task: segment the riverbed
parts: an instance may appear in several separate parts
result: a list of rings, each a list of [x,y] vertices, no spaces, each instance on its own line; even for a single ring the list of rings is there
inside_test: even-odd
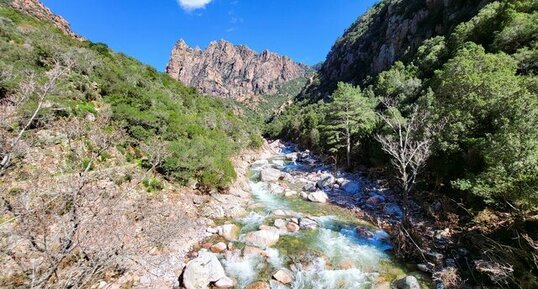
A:
[[[227,282],[212,282],[214,286],[222,288],[320,289],[353,288],[391,288],[397,280],[409,275],[403,266],[394,261],[391,255],[390,237],[386,232],[370,223],[357,217],[356,213],[342,205],[344,199],[347,205],[354,200],[364,199],[364,187],[369,181],[331,170],[307,151],[298,151],[294,146],[277,143],[275,153],[252,164],[249,174],[252,200],[244,216],[225,221],[207,231],[212,235],[201,252],[215,255],[222,266]],[[401,211],[395,204],[390,204],[387,213],[393,220],[400,218]],[[384,199],[382,192],[370,192],[368,199]]]

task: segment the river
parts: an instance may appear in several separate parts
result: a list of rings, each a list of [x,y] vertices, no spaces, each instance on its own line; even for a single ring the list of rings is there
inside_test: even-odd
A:
[[[234,280],[235,288],[307,289],[390,288],[394,281],[408,275],[404,268],[394,261],[391,255],[390,237],[385,231],[361,219],[351,210],[335,204],[344,199],[355,200],[364,193],[362,187],[369,181],[362,179],[350,179],[348,175],[335,173],[307,152],[297,152],[292,146],[279,145],[278,152],[253,164],[250,171],[250,185],[253,198],[245,216],[224,222],[230,232],[232,227],[238,230],[235,237],[228,237],[228,241],[222,240],[223,230],[216,227],[213,243],[224,241],[227,245],[223,252],[216,247],[207,248],[216,253],[228,277]],[[394,205],[389,210],[396,219],[402,212]],[[384,197],[381,193],[372,192],[373,196]]]

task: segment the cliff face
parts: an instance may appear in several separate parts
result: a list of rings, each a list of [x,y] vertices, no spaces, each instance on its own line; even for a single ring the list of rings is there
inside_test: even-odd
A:
[[[78,39],[83,40],[83,38],[79,36],[71,30],[69,22],[62,17],[55,14],[47,7],[38,0],[11,0],[10,5],[16,9],[33,16],[40,20],[49,21],[53,23],[57,27],[65,34],[74,38]]]
[[[242,101],[254,96],[271,94],[276,92],[279,85],[305,75],[308,70],[307,66],[293,62],[290,58],[273,53],[266,50],[259,54],[245,46],[236,46],[223,40],[216,42],[211,42],[205,50],[197,48],[191,48],[181,39],[173,49],[166,71],[172,77],[190,86],[197,88],[201,93],[221,97],[229,97]]]
[[[382,0],[356,21],[333,46],[319,72],[319,81],[317,86],[309,88],[309,95],[314,98],[325,96],[334,89],[338,81],[351,82],[357,84],[362,84],[367,76],[374,75],[388,68],[396,61],[413,54],[423,41],[434,36],[447,34],[458,24],[469,19],[476,14],[481,7],[492,1],[487,0]]]

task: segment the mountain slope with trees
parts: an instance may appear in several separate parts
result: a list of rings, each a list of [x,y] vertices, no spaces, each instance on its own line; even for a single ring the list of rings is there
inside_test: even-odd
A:
[[[360,85],[364,101],[374,99],[377,105],[368,112],[378,114],[377,126],[368,133],[354,134],[351,155],[354,166],[365,165],[371,168],[383,168],[386,175],[393,175],[396,187],[405,193],[411,186],[415,200],[422,203],[423,209],[409,205],[409,219],[413,223],[413,210],[434,220],[439,229],[448,228],[454,238],[452,249],[464,248],[474,252],[467,256],[449,253],[458,263],[462,277],[468,284],[481,283],[490,286],[532,288],[537,286],[538,265],[532,261],[538,254],[536,250],[538,193],[538,79],[536,75],[538,66],[538,3],[534,1],[411,1],[381,1],[355,23],[334,46],[317,78],[288,110],[273,119],[267,127],[267,135],[289,139],[334,158],[342,158],[347,154],[345,138],[334,143],[333,138],[319,136],[330,134],[330,110],[339,109],[337,81]],[[373,46],[398,39],[397,46],[387,46],[371,58]],[[416,232],[421,246],[428,247],[436,240]],[[428,209],[439,196],[443,201],[443,210],[436,213]],[[382,35],[381,41],[367,41],[371,35]],[[436,265],[439,270],[451,265],[444,263]],[[506,220],[496,225],[487,223],[500,219]],[[397,25],[398,29],[388,30],[391,25]],[[408,175],[418,171],[416,178]],[[398,31],[406,37],[397,37]],[[483,256],[482,251],[492,252]]]
[[[178,279],[175,273],[182,265],[181,257],[193,243],[203,238],[211,209],[203,210],[212,200],[206,193],[226,194],[237,176],[232,159],[246,149],[260,147],[263,143],[258,127],[238,114],[236,104],[205,96],[166,75],[123,54],[114,52],[104,44],[88,42],[76,36],[54,15],[37,0],[23,2],[2,0],[0,6],[0,288],[87,288],[114,284],[128,288],[136,285],[147,288],[163,286],[172,287]],[[246,199],[231,195],[225,195],[237,207]],[[226,213],[226,209],[218,208],[218,212]]]

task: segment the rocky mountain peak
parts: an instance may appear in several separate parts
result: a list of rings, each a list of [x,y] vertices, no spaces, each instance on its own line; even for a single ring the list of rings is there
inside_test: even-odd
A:
[[[257,96],[275,93],[279,85],[305,75],[309,68],[305,65],[293,62],[290,58],[265,50],[259,54],[244,45],[236,45],[224,40],[212,41],[205,50],[197,48],[193,49],[181,38],[173,48],[166,72],[174,78],[196,88],[203,93],[215,96],[233,98],[241,101]]]
[[[13,0],[9,3],[13,8],[33,16],[41,20],[50,21],[64,33],[67,35],[80,40],[85,40],[72,31],[69,22],[62,17],[55,14],[47,7],[42,3],[38,0]]]

